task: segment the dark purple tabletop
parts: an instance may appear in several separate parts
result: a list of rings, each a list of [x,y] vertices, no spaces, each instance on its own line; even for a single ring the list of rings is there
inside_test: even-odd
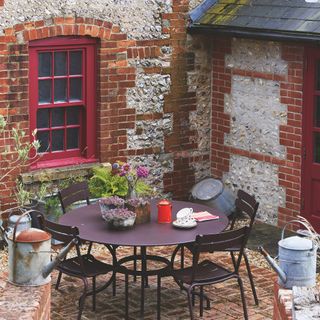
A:
[[[195,203],[179,201],[173,201],[172,214],[172,219],[175,220],[176,214],[181,208],[193,208],[194,212],[202,211],[206,211],[219,216],[219,219],[207,221],[199,222],[195,228],[191,229],[180,229],[176,228],[171,224],[161,224],[157,223],[157,211],[156,200],[151,200],[151,219],[150,223],[141,224],[135,225],[133,229],[118,231],[109,229],[105,221],[102,219],[99,205],[95,204],[74,209],[65,214],[60,218],[59,222],[66,225],[78,226],[81,239],[98,243],[114,245],[133,246],[153,246],[174,245],[193,242],[198,234],[217,234],[224,230],[228,224],[228,217],[223,213],[219,212],[212,208]]]

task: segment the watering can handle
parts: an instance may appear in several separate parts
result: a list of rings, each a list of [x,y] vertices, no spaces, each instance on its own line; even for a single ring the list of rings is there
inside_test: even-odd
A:
[[[302,225],[309,231],[310,235],[312,235],[312,232],[308,225],[302,221],[298,220],[292,220],[288,222],[287,222],[283,228],[282,231],[281,235],[281,239],[284,239],[284,233],[286,228],[289,224],[296,223],[300,223]],[[312,251],[314,248],[314,243],[312,240]]]

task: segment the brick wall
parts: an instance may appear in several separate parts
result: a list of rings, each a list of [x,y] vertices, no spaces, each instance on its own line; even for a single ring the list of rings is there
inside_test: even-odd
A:
[[[51,300],[51,282],[45,285],[34,287],[15,286],[7,281],[7,274],[0,274],[0,319],[18,319],[41,320],[50,320]]]
[[[302,136],[302,100],[303,46],[289,44],[285,43],[277,44],[281,52],[278,63],[283,63],[284,67],[275,66],[273,70],[260,71],[257,67],[246,67],[246,62],[238,58],[235,64],[226,62],[226,58],[233,55],[232,38],[215,38],[213,42],[212,89],[212,141],[211,146],[212,172],[213,176],[224,179],[233,189],[243,188],[256,195],[260,203],[260,218],[272,223],[278,222],[280,226],[300,213],[301,205],[301,158]],[[287,121],[281,123],[281,118],[274,117],[274,121],[280,123],[277,128],[279,133],[273,140],[278,141],[278,145],[274,144],[262,152],[257,152],[252,145],[255,139],[260,139],[258,132],[254,140],[245,140],[249,138],[245,136],[236,139],[232,144],[232,135],[236,136],[238,128],[231,132],[231,120],[237,121],[241,114],[234,114],[234,110],[230,110],[230,105],[237,103],[239,92],[233,92],[236,78],[239,82],[243,79],[251,83],[256,81],[280,88],[278,96],[266,96],[265,100],[274,100],[281,108],[285,107],[282,118]],[[249,125],[255,122],[253,130],[250,126],[243,130],[253,131],[262,127],[255,118],[254,112],[260,112],[263,107],[268,112],[269,106],[263,104],[257,106],[257,110],[251,112],[253,119],[246,119],[243,123]],[[247,159],[242,161],[245,165],[235,169],[238,174],[230,173],[231,167],[231,159]],[[241,94],[250,96],[254,100],[254,93],[250,92],[251,88],[245,86]],[[273,187],[268,190],[270,172],[274,173]],[[263,40],[252,44],[263,49]],[[238,172],[249,166],[249,172]],[[256,180],[249,176],[256,174]],[[276,206],[270,209],[270,204]],[[262,184],[260,190],[258,184]],[[272,63],[271,59],[268,63]]]
[[[28,46],[29,41],[59,36],[88,36],[100,39],[98,54],[97,115],[98,123],[98,139],[99,158],[100,162],[146,157],[167,156],[172,162],[172,168],[163,175],[163,190],[167,193],[172,193],[174,198],[184,198],[195,180],[192,164],[198,161],[208,161],[209,155],[193,156],[192,151],[197,149],[194,131],[190,129],[189,114],[196,109],[196,93],[188,91],[187,78],[187,73],[193,65],[192,58],[186,49],[186,23],[185,18],[189,8],[189,1],[183,0],[173,0],[172,5],[172,13],[167,13],[162,15],[164,37],[160,39],[135,40],[120,31],[120,26],[109,22],[91,18],[57,17],[50,19],[20,23],[4,30],[4,35],[0,36],[0,114],[9,114],[9,119],[12,125],[17,124],[28,132],[29,124],[29,115],[28,69],[29,65]],[[136,86],[137,67],[129,63],[133,58],[146,59],[164,59],[164,55],[161,49],[164,45],[172,48],[169,67],[143,66],[143,72],[148,75],[158,74],[170,75],[171,79],[170,93],[165,95],[163,112],[153,112],[141,114],[137,114],[135,109],[127,105],[127,96],[128,90]],[[136,126],[137,121],[160,119],[166,114],[172,114],[172,131],[164,137],[164,150],[159,146],[140,148],[128,148],[127,130],[135,130],[138,135],[140,130]],[[21,173],[29,170],[27,165],[14,171],[0,186],[2,207],[14,203],[14,190],[16,177]],[[14,154],[10,154],[0,160],[2,170],[10,168]],[[3,135],[0,139],[0,144],[4,142]]]
[[[276,280],[274,284],[274,297],[273,320],[291,320],[292,318],[292,290],[280,288]]]

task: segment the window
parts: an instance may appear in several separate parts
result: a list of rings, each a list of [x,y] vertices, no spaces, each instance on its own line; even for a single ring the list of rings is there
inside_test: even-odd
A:
[[[86,38],[64,37],[30,42],[30,119],[31,132],[37,128],[37,138],[40,142],[41,146],[39,150],[41,157],[36,167],[52,167],[91,161],[95,161],[96,140],[95,133],[96,129],[95,108],[95,52],[96,44],[95,40]]]

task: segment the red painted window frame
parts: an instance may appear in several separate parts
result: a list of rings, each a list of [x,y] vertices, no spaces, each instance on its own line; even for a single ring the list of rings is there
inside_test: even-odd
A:
[[[30,135],[36,127],[36,117],[39,104],[38,101],[38,52],[65,50],[83,50],[83,67],[82,102],[56,103],[41,105],[42,107],[55,108],[75,105],[83,105],[83,110],[82,129],[80,135],[80,146],[81,152],[64,151],[60,152],[44,153],[36,163],[32,165],[32,169],[51,167],[57,167],[88,162],[97,162],[96,149],[96,50],[97,42],[95,39],[84,37],[56,37],[48,39],[31,41],[29,44],[29,56],[30,60],[29,71],[29,87]]]

